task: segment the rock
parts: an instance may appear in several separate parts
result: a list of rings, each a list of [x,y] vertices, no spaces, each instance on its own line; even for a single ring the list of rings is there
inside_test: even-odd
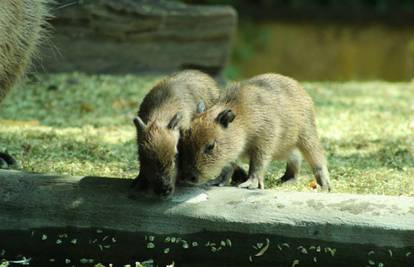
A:
[[[220,73],[227,61],[229,55],[231,38],[237,23],[237,12],[229,6],[201,6],[189,5],[173,1],[131,0],[102,0],[86,1],[59,0],[54,11],[54,17],[51,21],[53,28],[50,37],[42,52],[42,59],[41,64],[46,71],[53,72],[80,71],[88,73],[129,73],[152,72],[167,72],[187,68],[197,68],[213,74]]]

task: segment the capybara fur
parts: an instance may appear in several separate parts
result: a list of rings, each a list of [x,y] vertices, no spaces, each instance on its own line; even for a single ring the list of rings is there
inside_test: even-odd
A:
[[[177,148],[180,136],[180,132],[190,127],[190,122],[197,112],[197,108],[201,102],[204,109],[204,106],[210,107],[218,99],[219,91],[217,84],[210,76],[199,71],[193,70],[185,70],[172,75],[164,79],[154,86],[144,98],[139,109],[138,116],[133,120],[137,129],[137,141],[140,166],[140,172],[133,185],[138,184],[139,187],[151,190],[157,195],[161,197],[167,197],[174,193],[178,170],[178,150]]]
[[[40,41],[44,35],[46,25],[47,8],[46,1],[42,0],[2,0],[0,4],[0,103],[4,99],[6,95],[13,86],[23,75],[30,64],[32,57],[36,54]]]
[[[47,8],[46,1],[42,0],[2,0],[0,3],[0,105],[10,90],[24,74],[30,64],[33,57],[37,53],[37,49],[42,38],[45,34],[47,12]],[[17,161],[5,152],[0,152],[0,168],[11,168],[19,166]]]
[[[264,188],[264,173],[271,160],[287,160],[286,172],[280,181],[286,181],[297,177],[299,172],[302,154],[312,167],[318,183],[323,190],[330,191],[329,175],[324,151],[317,134],[313,101],[299,83],[291,78],[276,74],[263,74],[242,82],[229,86],[220,98],[218,102],[209,109],[203,110],[193,120],[190,127],[184,134],[185,152],[182,156],[184,161],[187,162],[183,171],[188,182],[195,184],[203,183],[215,177],[229,164],[240,158],[247,158],[249,162],[248,180],[238,186],[245,188]]]

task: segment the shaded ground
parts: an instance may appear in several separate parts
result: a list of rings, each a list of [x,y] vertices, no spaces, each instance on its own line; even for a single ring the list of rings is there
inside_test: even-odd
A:
[[[143,96],[160,77],[152,76],[88,76],[74,72],[73,74],[37,76],[36,81],[29,81],[13,91],[0,108],[0,149],[6,148],[21,161],[24,169],[28,171],[78,175],[96,175],[126,177],[134,177],[138,169],[135,151],[135,130],[131,121]],[[319,131],[328,154],[332,182],[335,192],[365,193],[414,196],[414,128],[409,127],[414,118],[414,83],[359,82],[334,83],[326,82],[314,82],[304,84],[316,102]],[[279,190],[292,190],[307,191],[312,190],[309,185],[313,177],[306,164],[298,183],[281,186]],[[274,163],[268,171],[266,179],[267,187],[272,187],[276,178],[280,176],[284,169],[284,163]]]

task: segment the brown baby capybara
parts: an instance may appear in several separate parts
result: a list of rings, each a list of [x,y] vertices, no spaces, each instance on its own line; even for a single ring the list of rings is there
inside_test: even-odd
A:
[[[133,119],[137,130],[137,141],[140,166],[140,171],[138,177],[133,181],[133,186],[137,185],[143,189],[152,189],[155,194],[162,197],[168,197],[174,192],[177,173],[177,163],[178,151],[177,147],[180,136],[180,131],[189,128],[191,120],[197,112],[198,102],[209,107],[218,99],[219,91],[217,84],[210,76],[199,71],[193,70],[186,70],[174,74],[164,79],[154,86],[144,98],[139,109],[138,116]]]
[[[192,122],[190,127],[184,134],[184,150],[181,156],[185,162],[183,173],[189,183],[198,184],[203,183],[215,177],[228,164],[240,158],[245,157],[249,160],[248,180],[238,186],[245,188],[264,188],[264,174],[268,165],[272,159],[280,160],[287,159],[287,166],[286,171],[280,181],[285,181],[296,178],[299,172],[302,154],[312,167],[318,183],[325,192],[330,190],[329,174],[323,148],[318,137],[312,100],[299,83],[291,78],[276,74],[263,74],[242,82],[234,84],[227,88],[216,104],[198,114]]]

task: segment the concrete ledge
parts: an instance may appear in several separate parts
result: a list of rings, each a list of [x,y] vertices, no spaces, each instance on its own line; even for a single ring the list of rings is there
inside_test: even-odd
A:
[[[15,259],[18,254],[33,258],[32,266],[44,266],[51,263],[51,258],[59,267],[69,256],[72,263],[91,258],[96,262],[120,264],[131,264],[135,261],[151,258],[161,265],[175,261],[178,266],[209,266],[220,263],[224,266],[267,266],[271,265],[294,266],[414,266],[414,198],[402,197],[290,192],[280,192],[272,190],[254,191],[227,187],[221,188],[181,188],[169,202],[145,197],[128,188],[131,180],[93,177],[74,177],[52,176],[0,170],[0,251],[6,250],[0,258]]]

